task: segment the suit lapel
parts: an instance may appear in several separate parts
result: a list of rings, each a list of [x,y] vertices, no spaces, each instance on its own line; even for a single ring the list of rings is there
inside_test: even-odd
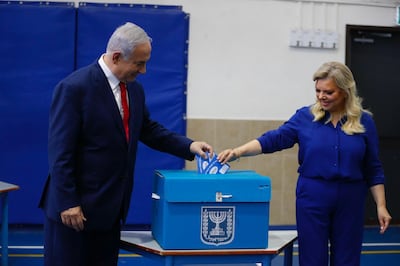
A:
[[[97,86],[99,91],[102,95],[104,106],[107,110],[110,110],[113,120],[119,130],[121,134],[121,136],[125,141],[126,144],[125,130],[124,132],[123,122],[114,95],[107,79],[98,63],[96,63],[97,68],[100,73],[96,76],[96,80]]]
[[[144,99],[143,92],[138,86],[135,81],[130,83],[128,83],[127,90],[128,88],[129,98],[129,102],[130,118],[129,123],[130,139],[139,139],[140,131],[142,127],[143,119]]]
[[[129,84],[128,83],[127,87],[129,102],[129,110],[130,114],[129,125],[129,132],[130,140],[132,139],[135,134],[134,133],[137,127],[136,128],[135,122],[139,120],[135,119],[135,115],[137,115],[136,108],[138,107],[136,102],[134,100],[138,98],[135,95],[136,91],[133,86],[129,86]]]

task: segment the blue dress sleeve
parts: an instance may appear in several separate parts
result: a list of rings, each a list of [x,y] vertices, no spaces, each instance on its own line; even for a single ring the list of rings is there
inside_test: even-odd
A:
[[[271,153],[285,149],[293,147],[298,141],[298,133],[301,126],[305,124],[305,121],[312,119],[309,109],[309,107],[304,107],[296,111],[296,112],[291,118],[278,128],[274,130],[267,131],[257,139],[260,143],[263,153]]]
[[[364,134],[366,145],[366,150],[364,160],[364,175],[367,180],[368,186],[373,186],[379,184],[383,184],[385,179],[383,168],[380,160],[379,159],[379,143],[378,136],[375,124],[373,119],[371,115],[364,113],[362,117],[361,122],[364,126],[366,130]]]

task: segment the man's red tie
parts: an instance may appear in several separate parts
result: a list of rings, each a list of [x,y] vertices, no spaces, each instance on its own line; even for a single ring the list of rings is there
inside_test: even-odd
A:
[[[126,136],[127,141],[129,142],[129,117],[130,111],[129,113],[129,108],[127,100],[127,96],[126,87],[125,83],[121,82],[120,81],[121,103],[123,115],[122,117],[123,121],[123,124]]]

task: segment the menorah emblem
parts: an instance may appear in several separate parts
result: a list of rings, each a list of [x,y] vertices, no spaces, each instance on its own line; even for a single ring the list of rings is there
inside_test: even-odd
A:
[[[209,207],[202,207],[201,224],[201,239],[203,243],[210,245],[219,245],[231,243],[234,237],[235,217],[235,206],[223,207],[207,206]]]
[[[219,236],[224,234],[224,230],[220,227],[220,224],[225,220],[227,216],[227,212],[223,211],[210,211],[209,214],[209,218],[214,224],[215,222],[215,227],[212,229],[210,234],[213,236]]]

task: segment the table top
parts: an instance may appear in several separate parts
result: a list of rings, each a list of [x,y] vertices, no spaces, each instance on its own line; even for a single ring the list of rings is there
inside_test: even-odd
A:
[[[257,255],[278,254],[289,245],[294,243],[297,239],[297,230],[271,230],[269,232],[268,247],[264,249],[263,248],[257,249],[218,249],[184,250],[166,250],[160,247],[156,240],[155,241],[150,231],[121,231],[121,243],[123,247],[131,247],[143,250],[152,253],[165,256],[189,255]]]
[[[18,190],[19,188],[19,186],[12,184],[0,181],[0,193],[3,193],[15,190]]]

